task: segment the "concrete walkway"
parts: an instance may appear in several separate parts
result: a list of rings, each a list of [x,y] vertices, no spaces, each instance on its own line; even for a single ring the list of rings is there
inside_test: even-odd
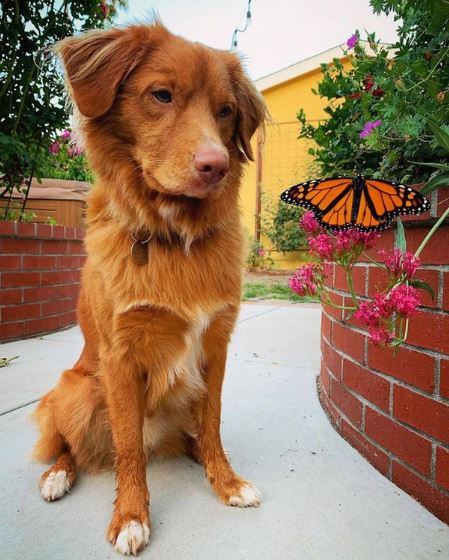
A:
[[[205,482],[201,467],[184,458],[155,463],[148,467],[153,528],[150,545],[141,555],[144,559],[173,560],[397,560],[435,560],[449,557],[449,528],[376,471],[332,429],[318,402],[315,383],[319,368],[319,334],[320,312],[318,306],[244,305],[230,351],[223,409],[223,438],[236,470],[256,483],[264,496],[260,509],[238,509],[220,505]],[[29,457],[37,432],[29,417],[39,397],[56,382],[61,369],[74,363],[82,346],[79,330],[75,328],[41,338],[0,345],[0,356],[21,355],[0,373],[0,560],[100,560],[119,558],[106,541],[105,532],[112,509],[115,482],[112,473],[81,476],[71,494],[59,502],[47,504],[39,496],[37,483],[44,466],[31,463]]]

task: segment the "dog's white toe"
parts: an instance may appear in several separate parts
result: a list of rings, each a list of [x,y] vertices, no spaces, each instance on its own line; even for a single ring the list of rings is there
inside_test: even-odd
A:
[[[133,520],[124,525],[117,538],[115,545],[115,550],[120,553],[126,555],[132,554],[135,555],[149,543],[150,531],[149,526]]]
[[[239,494],[231,496],[228,503],[232,506],[241,507],[258,507],[261,502],[261,494],[259,490],[251,483],[246,483],[242,487]]]
[[[65,495],[66,493],[70,491],[71,487],[70,483],[68,479],[67,474],[65,470],[59,470],[61,471],[52,472],[47,476],[45,480],[41,482],[40,492],[43,499],[47,501],[53,501],[59,499]]]

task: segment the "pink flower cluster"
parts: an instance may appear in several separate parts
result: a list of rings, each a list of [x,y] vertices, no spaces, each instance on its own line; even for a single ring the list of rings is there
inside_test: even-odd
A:
[[[321,269],[315,264],[309,263],[299,268],[296,272],[294,276],[289,279],[289,287],[297,294],[301,296],[309,295],[310,296],[316,295],[321,281]]]
[[[394,248],[388,251],[384,250],[379,251],[379,255],[382,259],[387,269],[391,275],[397,278],[403,275],[408,279],[412,278],[415,274],[420,264],[420,259],[410,252],[403,252],[398,248]]]
[[[354,317],[367,327],[371,341],[377,345],[390,343],[394,337],[390,327],[398,316],[406,319],[415,313],[420,303],[418,292],[414,287],[404,284],[400,284],[385,294],[376,294],[372,300],[367,302],[362,302],[354,313]]]
[[[380,120],[366,122],[362,130],[359,134],[360,138],[364,139],[368,137],[374,130],[382,124],[382,120],[378,119]]]
[[[72,140],[72,132],[68,129],[64,129],[59,135],[59,139],[51,143],[49,150],[50,154],[57,155],[61,152],[61,148],[65,145],[69,144],[69,147],[67,149],[67,155],[71,158],[81,155],[83,153],[83,149],[80,147],[75,145]]]

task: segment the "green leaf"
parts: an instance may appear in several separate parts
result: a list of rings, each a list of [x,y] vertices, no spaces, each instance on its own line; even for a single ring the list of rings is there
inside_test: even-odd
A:
[[[420,192],[424,194],[432,192],[442,187],[449,187],[449,171],[440,173],[434,177],[422,188]]]
[[[414,281],[410,281],[410,285],[416,288],[425,290],[429,293],[433,301],[435,298],[435,292],[433,288],[428,283],[421,280],[412,280]]]
[[[395,246],[403,252],[407,251],[406,250],[406,240],[404,228],[401,220],[398,217],[397,222],[397,224],[395,240]]]
[[[428,124],[432,131],[439,145],[445,149],[449,154],[449,134],[444,130],[433,120],[429,119]]]
[[[449,164],[433,163],[419,162],[411,161],[410,163],[417,165],[429,167],[442,170],[443,171],[449,171]]]

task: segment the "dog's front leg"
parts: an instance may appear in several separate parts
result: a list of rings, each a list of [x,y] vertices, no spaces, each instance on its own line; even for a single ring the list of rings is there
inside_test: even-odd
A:
[[[117,337],[112,351],[106,359],[102,360],[108,409],[111,424],[116,460],[115,464],[116,476],[116,497],[114,511],[108,532],[108,537],[117,551],[123,554],[135,554],[148,544],[150,535],[149,506],[149,494],[146,482],[146,459],[143,447],[143,423],[145,396],[145,372],[136,357],[134,345]]]
[[[243,479],[236,474],[229,463],[222,446],[220,431],[221,415],[221,394],[226,362],[228,344],[238,310],[230,308],[214,319],[204,336],[204,348],[206,364],[206,374],[207,394],[200,403],[199,411],[199,424],[198,437],[192,441],[194,455],[204,466],[208,480],[219,497],[220,501],[228,505],[243,507],[260,505],[261,496],[257,488],[250,482]]]

